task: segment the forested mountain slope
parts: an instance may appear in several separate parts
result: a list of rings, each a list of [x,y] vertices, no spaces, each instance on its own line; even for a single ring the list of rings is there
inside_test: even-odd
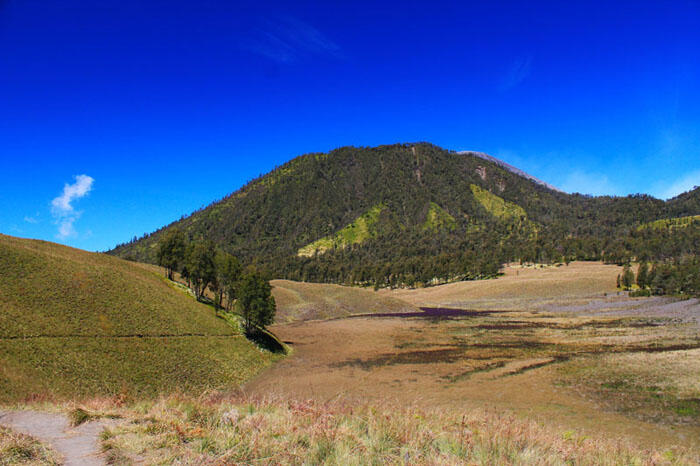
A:
[[[365,147],[342,147],[326,154],[314,153],[300,156],[207,207],[142,238],[116,247],[111,253],[129,259],[155,263],[158,240],[167,229],[180,228],[192,240],[211,239],[224,249],[240,257],[244,263],[253,263],[269,270],[275,278],[312,281],[385,285],[476,278],[493,275],[505,260],[543,261],[608,259],[618,262],[643,251],[651,256],[670,253],[649,238],[632,238],[639,226],[659,219],[700,214],[700,195],[697,189],[667,202],[644,195],[621,197],[595,197],[559,192],[501,162],[468,153],[452,152],[427,143]],[[690,235],[672,253],[685,250],[698,234],[695,223],[685,232]]]

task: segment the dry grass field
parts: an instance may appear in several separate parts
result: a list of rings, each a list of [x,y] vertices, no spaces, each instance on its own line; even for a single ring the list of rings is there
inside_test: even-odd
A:
[[[574,263],[557,267],[509,267],[499,279],[451,284],[426,289],[381,291],[275,280],[273,284],[280,315],[271,330],[292,349],[291,354],[250,380],[255,370],[234,377],[248,382],[238,389],[189,387],[199,352],[181,364],[165,357],[155,365],[134,357],[134,348],[143,355],[166,354],[145,339],[137,344],[125,340],[94,349],[83,339],[79,351],[98,351],[104,361],[97,372],[105,375],[113,363],[147,379],[151,367],[158,377],[161,365],[186,368],[166,379],[175,383],[164,396],[91,398],[84,396],[69,402],[26,401],[21,406],[119,419],[101,435],[102,447],[110,464],[464,464],[698,464],[700,458],[700,306],[696,300],[679,301],[668,298],[630,298],[614,289],[619,267],[589,263]],[[35,338],[4,342],[11,350],[5,361],[52,361],[53,341]],[[220,369],[216,378],[228,378],[227,352],[192,346],[192,335],[181,343],[205,352]],[[239,358],[248,351],[236,348],[235,368],[257,368],[255,354],[248,363]],[[120,361],[121,344],[128,346],[128,361]],[[73,365],[90,359],[76,350]],[[190,351],[184,347],[173,352],[173,357],[181,357]],[[138,265],[150,278],[157,269]],[[238,335],[218,336],[229,345]],[[213,368],[204,365],[202,376],[211,377]],[[80,384],[65,377],[67,387]],[[168,338],[167,345],[178,345],[176,338]],[[5,443],[16,441],[3,432]]]
[[[401,311],[316,322],[298,322],[273,326],[273,331],[293,348],[293,354],[244,386],[246,393],[330,402],[338,401],[383,403],[389,399],[402,404],[467,412],[482,409],[512,412],[525,419],[548,424],[561,432],[576,432],[592,438],[613,438],[647,448],[671,449],[678,446],[700,454],[700,369],[698,365],[700,308],[695,301],[678,302],[665,298],[630,298],[614,289],[619,267],[592,263],[573,263],[568,266],[537,268],[511,267],[497,280],[456,283],[427,289],[382,291],[377,294],[401,299],[414,305],[467,309],[463,314],[434,312],[410,315]]]
[[[613,265],[607,265],[595,262],[573,262],[568,265],[549,266],[541,265],[510,265],[503,269],[504,275],[497,279],[459,282],[421,289],[411,289],[381,290],[379,294],[397,298],[419,307],[444,307],[478,309],[529,309],[564,302],[569,304],[573,301],[588,300],[617,294],[616,278],[623,268]]]
[[[323,464],[346,465],[350,464],[445,465],[460,464],[635,465],[692,464],[694,457],[676,450],[647,450],[612,439],[594,438],[572,431],[560,431],[542,423],[484,409],[462,410],[420,407],[392,402],[353,402],[346,400],[321,401],[253,397],[237,394],[215,394],[196,398],[174,396],[128,408],[97,406],[124,421],[102,433],[102,446],[111,464]]]
[[[297,282],[286,280],[274,280],[271,282],[277,306],[276,322],[281,323],[295,321],[318,320],[345,317],[354,314],[361,313],[418,311],[418,308],[394,297],[381,295],[368,289],[335,285]]]

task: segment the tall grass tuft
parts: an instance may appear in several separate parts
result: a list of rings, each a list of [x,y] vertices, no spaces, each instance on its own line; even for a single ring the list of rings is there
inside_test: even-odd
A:
[[[640,449],[617,441],[590,438],[573,431],[560,432],[532,421],[525,421],[509,414],[493,411],[460,412],[443,409],[426,410],[410,406],[397,406],[390,402],[360,405],[339,401],[325,403],[288,399],[260,399],[237,394],[200,398],[174,397],[164,398],[152,404],[148,410],[122,408],[123,414],[131,420],[111,429],[108,441],[110,448],[124,456],[145,458],[146,463],[219,464],[564,464],[588,465],[607,464],[615,465],[691,464],[694,459],[685,451],[661,452]]]

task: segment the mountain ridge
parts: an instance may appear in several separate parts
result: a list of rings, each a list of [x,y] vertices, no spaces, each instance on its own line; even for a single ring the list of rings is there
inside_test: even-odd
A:
[[[504,261],[620,260],[638,253],[638,247],[622,241],[642,224],[665,218],[700,214],[700,191],[687,193],[666,202],[647,195],[616,197],[567,194],[497,159],[470,152],[457,153],[425,142],[371,147],[342,147],[329,152],[301,155],[249,183],[224,198],[144,237],[116,247],[110,253],[134,260],[153,262],[159,237],[167,228],[180,228],[192,240],[209,239],[246,262],[268,269],[275,278],[326,282],[391,285],[392,281],[430,283],[445,280],[479,278],[493,275]],[[385,206],[358,230],[353,224],[377,205]],[[432,219],[436,228],[423,228]]]
[[[502,167],[524,178],[528,179],[549,189],[558,192],[565,193],[565,191],[561,190],[550,184],[541,180],[506,162],[488,154],[476,151],[458,151],[457,154],[464,155],[469,155],[481,158],[485,160],[489,161]]]

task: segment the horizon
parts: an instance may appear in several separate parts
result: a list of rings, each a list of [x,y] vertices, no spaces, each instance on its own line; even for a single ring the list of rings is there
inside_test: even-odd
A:
[[[571,5],[507,2],[485,5],[433,4],[429,10],[417,4],[367,3],[340,6],[314,2],[295,5],[213,2],[199,5],[184,1],[148,3],[109,0],[97,5],[84,1],[0,2],[0,98],[9,117],[0,128],[5,167],[0,178],[0,232],[14,236],[37,238],[94,251],[108,249],[166,225],[243,187],[247,182],[300,155],[348,146],[373,146],[420,140],[454,151],[484,152],[568,193],[623,196],[640,193],[666,200],[700,185],[699,64],[695,58],[700,41],[700,3],[665,4],[637,3]]]

